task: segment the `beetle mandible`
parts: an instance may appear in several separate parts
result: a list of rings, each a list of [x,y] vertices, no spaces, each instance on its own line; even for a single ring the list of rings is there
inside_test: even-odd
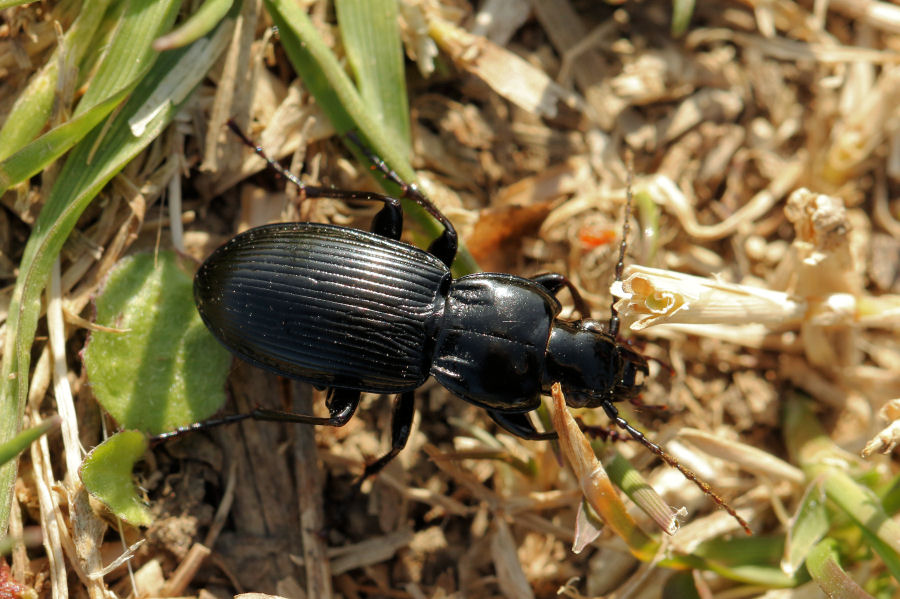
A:
[[[402,196],[420,204],[444,229],[425,251],[400,241],[403,219],[400,199],[388,195],[307,185],[270,158],[231,121],[228,126],[269,165],[300,189],[301,197],[375,201],[384,205],[374,217],[370,232],[333,225],[302,222],[265,225],[241,233],[214,251],[200,267],[194,281],[195,302],[205,325],[228,350],[245,361],[278,374],[328,388],[328,418],[262,409],[193,425],[177,432],[250,418],[342,427],[353,416],[363,392],[397,395],[392,415],[391,450],[366,466],[360,481],[382,470],[407,444],[413,419],[415,390],[431,377],[460,398],[485,409],[498,425],[522,439],[541,440],[557,438],[555,432],[539,432],[528,417],[555,381],[560,383],[570,408],[602,408],[612,422],[685,475],[748,527],[707,485],[632,426],[619,413],[615,403],[637,397],[649,368],[644,356],[617,340],[620,319],[613,307],[607,324],[590,318],[588,306],[575,287],[563,274],[549,273],[527,278],[502,273],[478,273],[454,279],[449,271],[459,246],[454,226],[414,184],[407,184],[353,137],[377,169],[401,188]],[[556,293],[567,287],[581,319],[562,320]],[[621,282],[631,200],[629,184],[625,221],[615,272]]]

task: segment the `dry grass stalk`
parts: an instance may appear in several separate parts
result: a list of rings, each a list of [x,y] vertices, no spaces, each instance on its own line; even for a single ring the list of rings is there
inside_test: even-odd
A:
[[[900,442],[900,399],[894,399],[885,404],[878,413],[880,418],[889,422],[888,426],[881,431],[871,440],[866,445],[862,452],[862,457],[867,457],[876,452],[887,454],[891,452]]]
[[[624,282],[615,286],[614,294],[622,298],[616,304],[616,309],[625,323],[633,330],[637,331],[659,324],[714,324],[727,325],[760,324],[774,327],[798,324],[807,311],[807,305],[785,293],[716,281],[675,272],[638,266],[626,267]]]
[[[560,384],[556,383],[553,387],[553,400],[551,413],[555,430],[559,436],[560,445],[567,462],[572,468],[585,499],[604,521],[619,537],[623,538],[633,551],[639,552],[650,544],[649,540],[638,528],[636,523],[626,510],[601,463],[596,457],[588,440],[567,408]],[[674,512],[660,500],[647,502],[644,508],[650,510],[650,515],[663,531],[673,535],[677,528],[677,523]]]

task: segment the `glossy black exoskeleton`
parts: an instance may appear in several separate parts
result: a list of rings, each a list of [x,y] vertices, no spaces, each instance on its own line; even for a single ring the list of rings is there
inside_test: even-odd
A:
[[[414,416],[414,391],[431,377],[461,398],[485,409],[496,423],[513,434],[528,439],[553,439],[556,433],[538,432],[528,417],[554,382],[559,382],[570,407],[603,409],[614,423],[681,471],[686,471],[620,416],[614,403],[636,397],[649,368],[643,356],[616,339],[620,323],[614,309],[608,324],[589,319],[587,305],[567,278],[560,274],[544,274],[529,279],[508,274],[480,273],[453,279],[449,269],[458,249],[455,228],[415,186],[405,184],[376,157],[369,155],[374,164],[403,189],[403,195],[422,206],[443,225],[443,232],[425,251],[400,241],[403,213],[398,199],[381,194],[306,186],[271,160],[232,125],[236,132],[278,171],[299,186],[302,197],[377,201],[383,203],[370,232],[311,222],[274,224],[247,230],[213,252],[196,273],[194,288],[197,307],[207,327],[232,353],[256,366],[329,389],[327,405],[331,417],[323,418],[261,409],[205,423],[201,426],[249,418],[335,426],[346,424],[356,410],[361,391],[395,395],[391,451],[366,467],[363,478],[380,471],[406,444]],[[560,320],[561,305],[554,295],[568,287],[581,319]],[[627,230],[627,217],[615,275],[621,280]]]

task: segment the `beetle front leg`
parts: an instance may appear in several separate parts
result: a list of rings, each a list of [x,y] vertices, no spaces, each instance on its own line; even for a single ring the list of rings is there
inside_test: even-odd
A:
[[[590,318],[590,306],[580,293],[575,286],[565,275],[558,273],[544,273],[532,277],[531,280],[542,286],[555,296],[564,286],[568,289],[572,297],[575,308],[584,320]]]
[[[558,435],[554,432],[538,432],[529,418],[526,413],[508,413],[492,410],[486,410],[489,415],[499,426],[518,437],[528,440],[550,440],[557,439]]]
[[[392,445],[390,451],[385,455],[366,466],[362,475],[355,484],[358,488],[367,478],[380,472],[389,462],[395,458],[406,445],[410,435],[414,416],[414,392],[410,391],[400,394],[395,402],[392,417]]]

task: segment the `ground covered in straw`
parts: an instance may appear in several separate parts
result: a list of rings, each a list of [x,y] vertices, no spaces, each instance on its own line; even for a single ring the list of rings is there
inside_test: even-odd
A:
[[[481,269],[529,276],[547,271],[566,273],[586,297],[597,320],[607,320],[629,180],[633,198],[624,287],[622,336],[649,359],[650,372],[639,406],[623,405],[622,414],[714,488],[751,525],[753,537],[686,479],[634,441],[593,444],[606,465],[623,455],[679,515],[681,530],[671,537],[639,509],[630,511],[652,546],[581,518],[583,486],[556,443],[522,441],[499,430],[482,410],[455,398],[431,380],[418,392],[415,428],[405,452],[358,495],[350,487],[366,461],[384,453],[390,439],[390,399],[366,395],[356,416],[340,430],[253,422],[198,433],[152,448],[135,473],[156,520],[147,528],[111,525],[96,550],[107,563],[140,540],[129,563],[93,580],[75,547],[18,546],[11,555],[12,577],[49,597],[54,554],[64,562],[51,584],[76,596],[99,597],[104,587],[117,596],[226,596],[249,591],[292,597],[486,598],[491,597],[817,597],[846,575],[873,597],[897,597],[900,553],[890,516],[899,508],[892,455],[900,394],[900,202],[895,198],[900,176],[900,9],[883,2],[706,1],[690,10],[678,2],[492,1],[400,1],[412,137],[411,158],[422,187],[452,221]],[[170,245],[169,217],[159,198],[180,177],[185,252],[200,261],[238,230],[276,220],[311,220],[368,228],[373,207],[326,200],[293,204],[297,194],[222,127],[229,115],[306,181],[350,189],[377,189],[367,166],[353,160],[289,63],[263,7],[246,2],[244,26],[172,126],[87,209],[63,253],[63,281],[75,310],[68,322],[68,375],[76,400],[80,440],[90,449],[113,423],[100,414],[80,362],[91,298],[104,274],[91,268],[110,246],[119,254]],[[31,72],[47,62],[55,46],[54,18],[66,29],[73,11],[45,4],[5,10],[0,27],[0,115],[6,115]],[[325,414],[323,393],[234,361],[224,411],[245,411],[257,405]],[[41,204],[39,178],[1,196],[0,273],[7,305],[24,244]],[[51,435],[48,468],[36,474],[33,453],[20,463],[12,530],[51,524],[76,531],[78,511],[63,498],[54,517],[40,511],[36,478],[63,479],[60,442]],[[46,330],[37,330],[32,407],[48,415],[55,410],[48,366],[40,367]],[[307,2],[314,22],[339,57],[343,55],[332,12],[324,2]],[[828,497],[814,533],[798,531],[798,514],[809,497]],[[841,566],[830,583],[819,580],[814,547]],[[636,265],[702,277],[654,279]],[[862,500],[879,504],[866,523],[853,523]],[[603,413],[579,413],[584,424],[606,426]],[[573,318],[569,292],[560,292],[564,318]],[[545,409],[539,427],[555,426]],[[672,25],[686,9],[689,21]],[[749,288],[773,292],[757,298]]]

